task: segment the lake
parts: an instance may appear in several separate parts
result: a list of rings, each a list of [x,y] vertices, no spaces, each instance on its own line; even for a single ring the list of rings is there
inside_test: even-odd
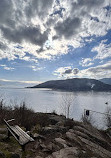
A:
[[[33,109],[37,112],[52,112],[54,111],[59,114],[65,114],[67,108],[65,106],[67,102],[68,105],[69,100],[71,100],[70,113],[69,112],[70,118],[74,118],[76,120],[80,120],[83,113],[84,113],[84,109],[88,109],[93,110],[98,112],[102,112],[104,113],[107,107],[108,106],[110,106],[111,108],[111,92],[68,92],[56,91],[48,89],[35,89],[15,88],[1,88],[0,91],[0,96],[1,100],[3,97],[5,104],[8,106],[10,103],[13,107],[14,102],[19,104],[24,101],[26,102],[27,106]],[[103,128],[104,126],[104,120],[105,116],[101,114],[98,114],[91,112],[91,115],[96,126],[100,127],[98,128]],[[108,102],[108,105],[106,104],[104,103]]]

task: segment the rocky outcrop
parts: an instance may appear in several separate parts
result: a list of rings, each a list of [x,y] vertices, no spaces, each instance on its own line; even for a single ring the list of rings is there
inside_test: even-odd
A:
[[[52,118],[55,120],[53,124],[46,127],[43,127],[38,133],[32,130],[31,132],[30,132],[35,140],[35,141],[29,144],[27,144],[26,148],[26,152],[24,156],[24,158],[111,158],[111,134],[110,129],[106,131],[99,130],[94,127],[90,125],[64,118],[62,121],[61,116],[51,116],[51,120]],[[23,153],[19,146],[19,149],[17,143],[16,145],[16,141],[11,138],[14,142],[8,141],[3,139],[1,139],[2,146],[0,146],[0,158],[6,158],[7,156],[5,152],[4,153],[5,150],[9,152],[10,158],[16,157],[18,158],[22,158],[21,156]],[[6,133],[1,132],[0,135],[2,137],[6,136]]]

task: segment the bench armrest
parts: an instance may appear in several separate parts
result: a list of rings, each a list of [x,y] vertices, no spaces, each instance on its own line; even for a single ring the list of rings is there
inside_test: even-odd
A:
[[[8,120],[7,122],[15,121],[15,119],[10,119],[12,120]]]

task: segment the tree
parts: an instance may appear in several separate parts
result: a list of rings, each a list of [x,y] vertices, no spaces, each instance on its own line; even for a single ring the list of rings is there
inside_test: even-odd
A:
[[[62,94],[62,107],[66,117],[69,118],[70,110],[70,108],[74,101],[75,97],[73,93],[71,92],[66,92],[66,94],[65,92],[63,96]]]

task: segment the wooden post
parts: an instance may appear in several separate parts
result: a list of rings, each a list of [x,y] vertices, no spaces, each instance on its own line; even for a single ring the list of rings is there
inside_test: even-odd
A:
[[[85,112],[86,110],[84,108],[84,119],[85,117]]]
[[[89,116],[90,112],[89,110],[86,110],[86,116]]]

